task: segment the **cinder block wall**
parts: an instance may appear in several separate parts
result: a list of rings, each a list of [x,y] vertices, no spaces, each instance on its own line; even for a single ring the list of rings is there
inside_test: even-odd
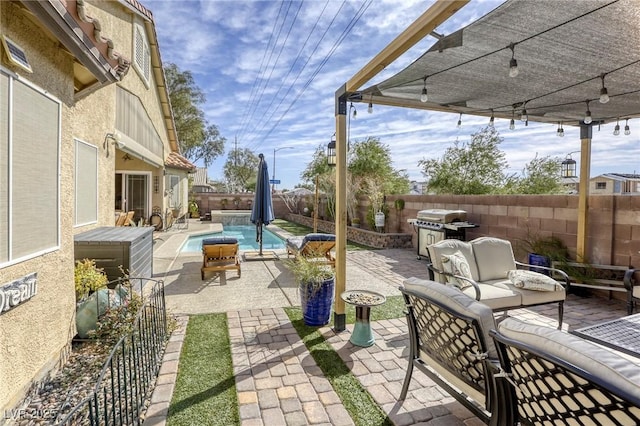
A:
[[[388,208],[385,227],[388,231],[413,235],[412,245],[416,246],[416,234],[407,220],[415,218],[419,210],[434,209],[465,210],[469,221],[480,226],[467,230],[467,240],[482,236],[493,236],[509,239],[516,248],[516,256],[524,261],[525,252],[518,249],[520,240],[526,237],[528,232],[542,236],[556,236],[564,241],[571,253],[575,255],[577,235],[578,195],[466,195],[462,196],[448,195],[388,195],[385,201]],[[592,263],[640,266],[640,195],[591,195],[589,199],[588,232],[587,247],[588,261]],[[203,211],[222,209],[220,201],[225,197],[229,202],[226,209],[235,209],[231,201],[237,196],[240,200],[240,209],[250,209],[249,200],[253,200],[254,194],[231,194],[203,193],[195,197]],[[272,200],[276,217],[285,218],[291,212],[277,194]],[[364,228],[368,202],[364,199],[359,199],[359,214]],[[401,211],[395,211],[394,203],[397,198],[405,199],[405,208]]]

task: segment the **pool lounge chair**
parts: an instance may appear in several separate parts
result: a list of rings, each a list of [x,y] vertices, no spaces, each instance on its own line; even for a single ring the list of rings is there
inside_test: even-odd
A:
[[[324,260],[333,267],[335,267],[335,258],[331,252],[335,246],[335,234],[310,233],[303,237],[291,237],[286,240],[287,255],[302,256],[310,258],[319,258]]]
[[[201,269],[201,279],[205,280],[205,272],[217,272],[236,269],[239,278],[241,275],[241,270],[238,253],[238,242],[236,238],[220,237],[215,237],[202,240],[203,263]]]

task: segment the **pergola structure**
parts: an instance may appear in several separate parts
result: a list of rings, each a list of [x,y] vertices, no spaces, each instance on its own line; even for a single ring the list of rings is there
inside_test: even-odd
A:
[[[556,126],[580,126],[581,150],[577,243],[577,260],[585,260],[592,128],[602,124],[640,117],[640,0],[508,0],[492,11],[466,27],[447,35],[436,34],[436,28],[467,4],[469,0],[437,0],[431,7],[340,88],[336,92],[336,160],[337,172],[336,195],[336,294],[344,292],[346,281],[346,161],[347,157],[346,128],[347,102],[358,102],[453,113],[488,117],[488,123],[495,118],[547,123]],[[365,88],[361,87],[428,34],[438,39],[429,50],[402,71],[382,82]],[[344,302],[337,296],[334,309],[336,331],[344,329]]]

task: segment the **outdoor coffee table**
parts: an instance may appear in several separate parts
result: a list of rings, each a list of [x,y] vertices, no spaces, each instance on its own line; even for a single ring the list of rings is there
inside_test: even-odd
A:
[[[573,335],[574,334],[602,345],[635,357],[640,357],[640,314],[628,316],[572,331]]]
[[[372,331],[370,321],[370,311],[371,307],[383,304],[387,300],[384,295],[372,291],[364,290],[349,290],[341,293],[341,298],[347,303],[356,306],[356,322],[350,340],[352,344],[357,346],[366,347],[373,345],[374,341],[374,337]]]

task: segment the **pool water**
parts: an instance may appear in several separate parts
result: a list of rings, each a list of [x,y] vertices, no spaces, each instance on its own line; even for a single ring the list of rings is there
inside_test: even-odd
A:
[[[231,226],[224,226],[223,233],[214,233],[189,237],[181,248],[181,252],[201,252],[203,239],[221,236],[236,238],[239,244],[239,250],[247,251],[248,250],[259,250],[259,245],[256,241],[256,225],[233,225]],[[286,242],[265,227],[263,227],[263,250],[284,249]]]

